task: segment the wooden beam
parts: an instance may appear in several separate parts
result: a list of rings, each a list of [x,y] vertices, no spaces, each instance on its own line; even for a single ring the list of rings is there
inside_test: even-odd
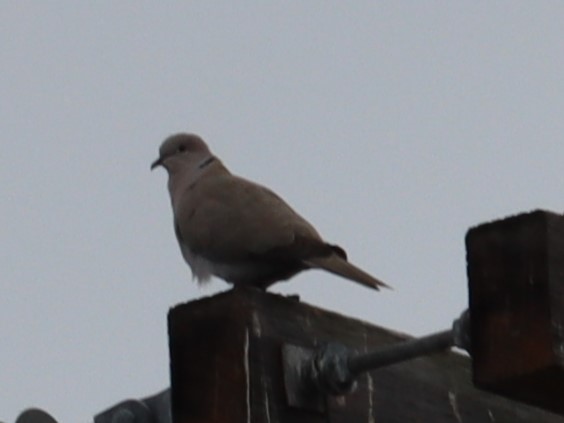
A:
[[[480,387],[560,413],[564,412],[564,216],[541,210],[515,216],[478,226],[469,231],[466,238],[472,328],[471,333],[474,376],[475,383]]]
[[[383,368],[361,377],[356,392],[340,398],[327,397],[323,411],[313,411],[289,406],[285,393],[282,360],[282,345],[290,344],[313,349],[328,341],[338,341],[359,352],[363,352],[406,339],[406,337],[385,329],[281,296],[253,290],[238,289],[177,306],[169,312],[169,328],[173,423],[326,423],[379,422],[480,423],[489,422],[522,423],[527,422],[564,423],[564,418],[538,409],[477,390],[472,386],[469,358],[455,353],[442,353]]]

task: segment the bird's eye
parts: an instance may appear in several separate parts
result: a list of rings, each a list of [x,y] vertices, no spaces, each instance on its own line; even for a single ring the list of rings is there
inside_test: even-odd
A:
[[[185,151],[186,151],[186,146],[184,145],[179,145],[177,149],[177,151],[181,153]]]

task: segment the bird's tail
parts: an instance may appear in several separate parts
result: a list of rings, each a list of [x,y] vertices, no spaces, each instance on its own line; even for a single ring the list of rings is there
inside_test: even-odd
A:
[[[382,287],[390,289],[392,288],[383,282],[375,278],[349,262],[339,254],[335,253],[328,256],[318,257],[312,257],[305,261],[306,264],[313,268],[320,268],[370,288],[378,290]]]

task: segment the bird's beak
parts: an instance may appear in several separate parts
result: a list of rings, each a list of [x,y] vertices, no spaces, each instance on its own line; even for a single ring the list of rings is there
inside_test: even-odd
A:
[[[164,158],[160,157],[152,163],[150,169],[153,170],[157,167],[162,165],[163,161],[163,159]]]

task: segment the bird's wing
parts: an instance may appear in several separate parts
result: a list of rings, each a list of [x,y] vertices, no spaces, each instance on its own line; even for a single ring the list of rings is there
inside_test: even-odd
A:
[[[281,198],[265,187],[227,173],[216,175],[211,174],[199,179],[183,193],[184,197],[176,212],[176,219],[179,235],[192,251],[212,260],[231,261],[246,259],[251,255],[274,254],[292,254],[297,258],[315,246],[326,246],[313,226],[298,214]]]

